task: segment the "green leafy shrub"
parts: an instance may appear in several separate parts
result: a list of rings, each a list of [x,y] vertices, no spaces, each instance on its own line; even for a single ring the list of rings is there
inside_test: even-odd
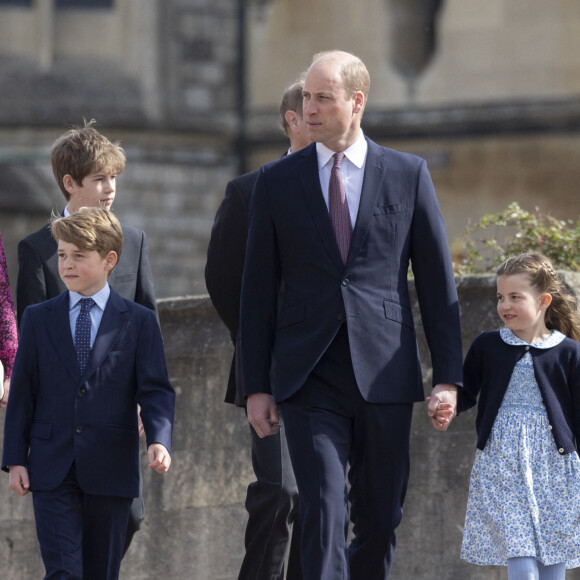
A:
[[[456,273],[460,275],[473,273],[494,271],[496,266],[508,257],[527,251],[537,251],[547,256],[552,262],[556,269],[580,271],[580,221],[568,220],[558,220],[551,216],[540,213],[538,209],[531,213],[522,208],[514,201],[504,210],[498,213],[485,215],[479,222],[466,228],[465,247],[460,256],[455,257],[454,262]]]

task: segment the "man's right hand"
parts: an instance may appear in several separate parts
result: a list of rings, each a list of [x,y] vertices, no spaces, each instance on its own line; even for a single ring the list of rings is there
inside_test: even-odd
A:
[[[254,428],[260,438],[276,434],[280,431],[280,426],[277,406],[272,395],[268,393],[255,393],[248,396],[247,401],[247,412],[248,420]]]
[[[27,470],[25,466],[13,465],[15,466],[9,466],[9,481],[10,489],[19,495],[23,496],[29,493],[29,479]]]

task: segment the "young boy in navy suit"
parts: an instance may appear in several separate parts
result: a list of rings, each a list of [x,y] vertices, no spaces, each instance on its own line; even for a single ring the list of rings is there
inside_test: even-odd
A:
[[[125,153],[118,142],[112,142],[95,128],[95,121],[91,120],[66,132],[57,138],[51,147],[51,162],[54,176],[67,204],[62,212],[64,216],[75,213],[82,207],[101,207],[110,210],[116,196],[117,176],[124,171],[126,162]],[[17,321],[19,325],[26,307],[56,297],[67,288],[58,273],[57,243],[51,234],[49,224],[18,242]],[[156,300],[145,232],[123,224],[123,254],[108,281],[109,285],[123,297],[134,301],[157,313]],[[144,517],[145,507],[141,494],[134,500],[127,529],[124,551],[127,551],[134,535],[139,530]],[[6,392],[3,400],[9,398]]]
[[[13,371],[11,392],[6,413],[2,470],[10,472],[10,488],[20,496],[32,491],[37,533],[47,578],[62,577],[78,579],[112,580],[118,578],[131,502],[139,494],[139,437],[137,405],[141,405],[141,418],[145,429],[149,467],[162,474],[169,469],[175,394],[168,378],[161,335],[154,312],[122,297],[111,288],[107,281],[121,254],[123,233],[117,218],[103,208],[84,208],[69,216],[56,219],[50,228],[58,244],[58,271],[68,290],[54,298],[26,309],[20,327],[20,342]]]

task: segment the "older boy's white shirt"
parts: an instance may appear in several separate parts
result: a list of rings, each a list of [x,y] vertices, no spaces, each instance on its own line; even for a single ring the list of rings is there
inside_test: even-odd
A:
[[[342,179],[344,186],[353,230],[355,224],[360,203],[368,145],[363,133],[361,129],[359,137],[352,145],[343,152],[345,156],[340,167]],[[328,192],[334,152],[320,142],[316,143],[320,183],[325,203],[329,208]]]
[[[91,327],[91,347],[92,347],[100,325],[104,311],[110,295],[110,287],[107,282],[104,287],[92,296],[85,296],[69,290],[69,316],[72,336],[75,337],[75,331],[76,321],[80,312],[80,300],[83,298],[92,298],[96,304],[90,309]]]

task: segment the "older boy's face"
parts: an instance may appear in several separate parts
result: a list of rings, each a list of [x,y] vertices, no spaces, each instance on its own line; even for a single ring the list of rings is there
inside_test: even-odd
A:
[[[117,261],[117,254],[113,251],[103,258],[97,251],[81,250],[74,244],[58,240],[58,260],[59,274],[69,291],[73,291],[85,296],[91,296],[103,288],[110,273]]]
[[[73,213],[82,207],[103,207],[109,210],[115,198],[116,190],[116,175],[108,173],[107,171],[97,171],[89,174],[84,178],[81,185],[77,184],[68,174],[64,179],[66,188],[70,195],[70,199],[68,203],[69,212]]]

